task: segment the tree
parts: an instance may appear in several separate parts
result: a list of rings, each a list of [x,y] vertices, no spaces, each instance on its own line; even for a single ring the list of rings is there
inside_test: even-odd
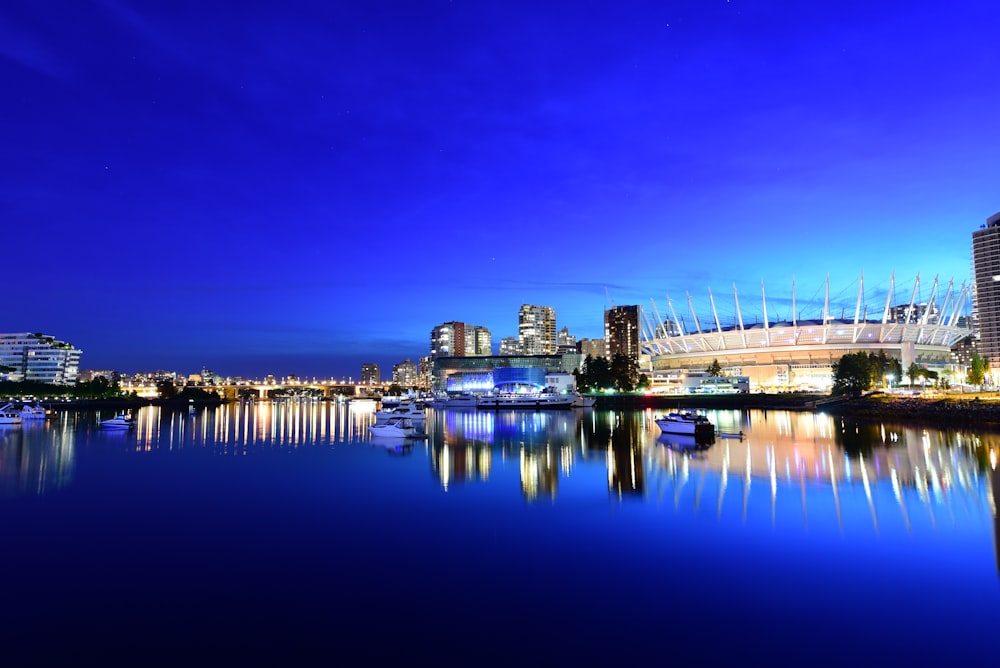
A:
[[[722,369],[718,359],[714,359],[707,369],[707,373],[711,376],[718,377],[722,375]]]
[[[910,362],[912,363],[908,366],[906,374],[910,379],[910,385],[912,386],[915,382],[916,378],[920,375],[921,368],[916,362]]]
[[[968,371],[967,378],[969,384],[980,386],[984,383],[986,374],[989,369],[988,361],[983,358],[975,351],[972,355],[970,367]]]
[[[833,364],[833,394],[857,394],[872,389],[874,372],[877,372],[877,362],[870,356],[864,352],[848,353],[841,357],[839,361]]]
[[[589,390],[600,391],[613,386],[611,371],[607,358],[602,356],[594,357],[587,355],[581,375],[584,380],[584,386]]]
[[[634,390],[637,385],[639,377],[638,362],[629,356],[622,353],[617,353],[612,359],[610,367],[610,379],[613,385],[621,392],[630,392]]]
[[[177,388],[173,381],[169,379],[164,379],[157,382],[156,385],[157,391],[160,397],[164,399],[171,399],[177,396],[178,393]]]

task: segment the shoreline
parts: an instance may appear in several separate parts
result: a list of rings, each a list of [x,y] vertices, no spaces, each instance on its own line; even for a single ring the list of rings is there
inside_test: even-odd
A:
[[[928,426],[1000,429],[1000,395],[993,393],[923,397],[907,397],[876,393],[860,398],[835,397],[819,394],[751,394],[660,396],[636,395],[597,395],[596,410],[645,410],[664,411],[690,409],[781,410],[817,412],[869,422],[903,422],[924,424]],[[158,406],[169,409],[218,406],[239,401],[219,399],[196,400],[116,398],[112,399],[75,399],[67,401],[42,401],[42,405],[51,410],[67,410],[136,409],[145,406]]]

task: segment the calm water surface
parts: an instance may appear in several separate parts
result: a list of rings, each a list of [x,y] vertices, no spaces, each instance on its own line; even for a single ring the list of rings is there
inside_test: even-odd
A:
[[[0,655],[21,664],[151,656],[150,651],[239,659],[324,656],[324,662],[355,665],[386,658],[459,665],[645,661],[808,665],[825,664],[996,665],[1000,660],[996,461],[1000,438],[984,433],[938,431],[899,425],[862,426],[816,413],[707,411],[724,432],[744,432],[744,438],[720,438],[706,448],[659,434],[651,412],[591,411],[512,412],[428,411],[427,439],[411,443],[371,438],[372,408],[314,401],[225,405],[190,414],[151,407],[138,411],[136,427],[124,433],[99,430],[95,413],[65,413],[43,423],[0,428],[0,573]]]

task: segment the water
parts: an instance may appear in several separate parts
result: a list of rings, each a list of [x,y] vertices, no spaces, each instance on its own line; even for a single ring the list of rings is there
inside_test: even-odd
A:
[[[45,423],[0,428],[0,574],[0,653],[14,665],[96,657],[144,662],[151,656],[301,659],[314,656],[351,665],[389,659],[456,665],[630,661],[811,665],[843,662],[937,664],[996,663],[995,627],[1000,605],[994,468],[1000,440],[996,435],[885,425],[857,425],[824,415],[775,411],[708,411],[722,431],[745,433],[744,439],[720,439],[705,450],[660,434],[651,412],[573,411],[527,412],[428,411],[427,439],[411,443],[371,439],[372,408],[319,402],[281,402],[177,412],[144,407],[129,432],[101,431],[95,413],[64,413]]]

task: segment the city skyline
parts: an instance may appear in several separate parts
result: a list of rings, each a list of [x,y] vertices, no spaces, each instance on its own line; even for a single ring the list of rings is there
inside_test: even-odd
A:
[[[578,340],[603,338],[603,312],[612,306],[684,301],[687,290],[739,291],[746,311],[762,291],[786,294],[794,277],[804,305],[828,275],[850,304],[863,270],[866,290],[897,282],[971,281],[971,234],[1000,209],[1000,190],[991,157],[998,152],[996,73],[1000,66],[990,30],[1000,17],[996,3],[844,2],[834,8],[738,1],[641,2],[582,8],[570,3],[488,5],[440,1],[411,6],[305,2],[292,6],[251,8],[228,2],[188,8],[105,0],[86,3],[11,3],[0,22],[0,78],[10,102],[0,112],[7,158],[0,170],[0,216],[8,233],[7,271],[13,278],[0,332],[44,332],[83,350],[82,369],[214,371],[227,376],[359,377],[362,362],[378,363],[383,372],[427,354],[431,328],[452,321],[479,324],[491,331],[494,345],[517,332],[521,304],[547,305]]]

